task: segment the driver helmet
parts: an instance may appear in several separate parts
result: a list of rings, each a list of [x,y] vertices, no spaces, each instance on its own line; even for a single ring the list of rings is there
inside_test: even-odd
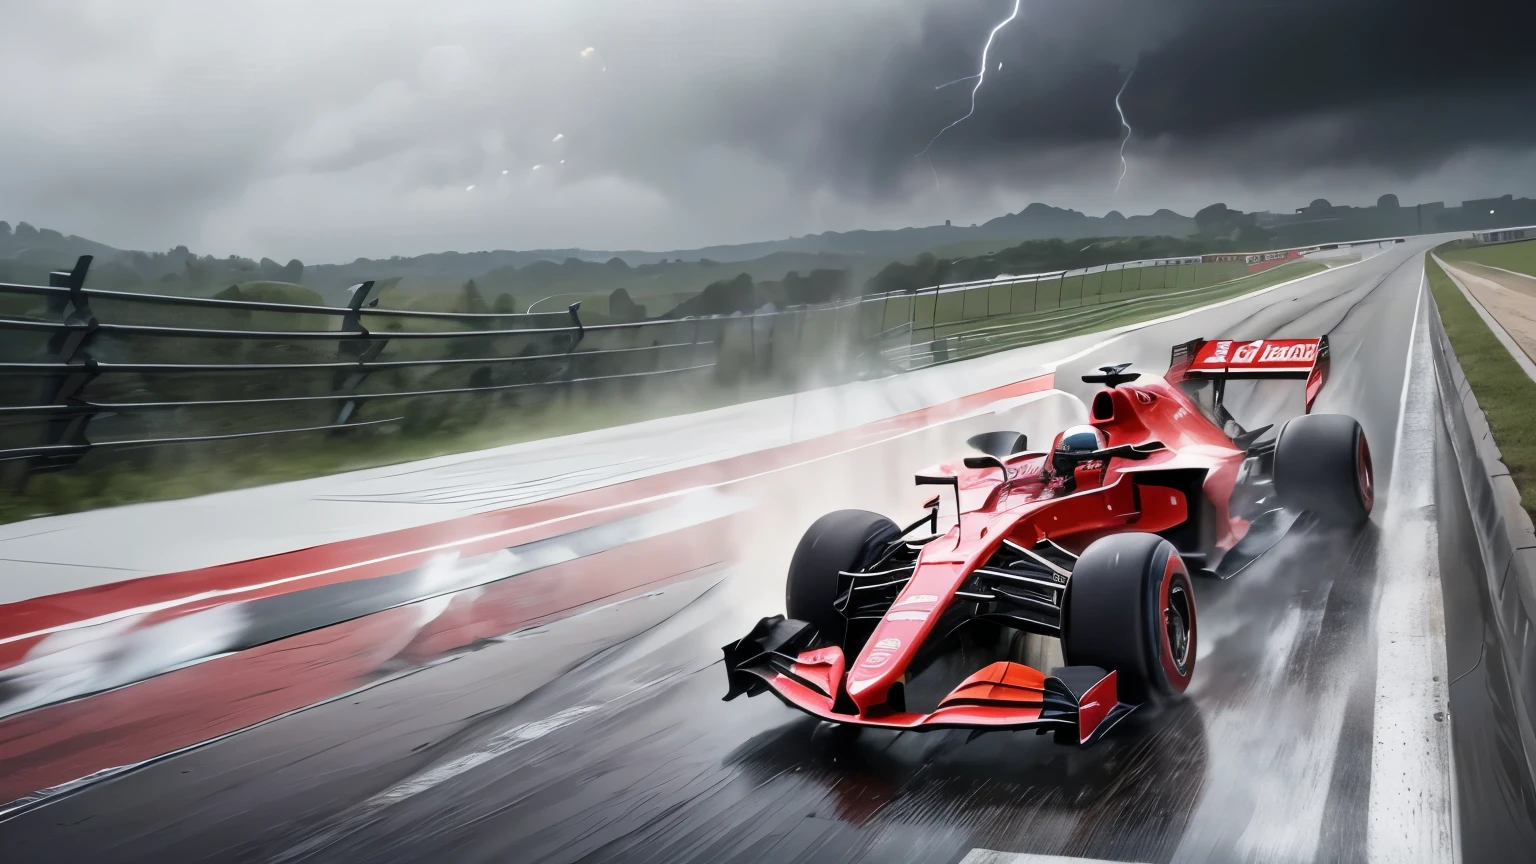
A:
[[[1106,442],[1104,434],[1095,427],[1087,425],[1080,425],[1069,428],[1062,433],[1053,455],[1053,467],[1058,475],[1070,475],[1084,454],[1104,449]]]

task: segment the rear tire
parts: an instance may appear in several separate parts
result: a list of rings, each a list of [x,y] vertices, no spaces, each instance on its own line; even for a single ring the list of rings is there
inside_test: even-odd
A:
[[[842,644],[847,630],[847,619],[834,607],[839,581],[839,571],[853,572],[865,569],[883,554],[889,542],[900,537],[900,529],[890,520],[876,513],[858,510],[840,510],[823,516],[810,526],[797,547],[790,565],[786,585],[786,610],[789,618],[812,624],[824,638]],[[845,651],[854,646],[843,645]]]
[[[1197,644],[1196,614],[1193,585],[1188,570],[1172,544],[1155,534],[1129,533],[1106,537],[1092,543],[1080,557],[1069,580],[1063,619],[1062,649],[1068,665],[1095,666],[1116,672],[1119,701],[1130,703],[1155,703],[1179,698],[1187,687],[1194,670]]]
[[[1283,426],[1277,439],[1274,460],[1274,487],[1282,505],[1290,509],[1311,512],[1326,524],[1350,527],[1361,524],[1369,518],[1374,502],[1374,482],[1369,448],[1363,430],[1353,417],[1334,414],[1296,416]]]

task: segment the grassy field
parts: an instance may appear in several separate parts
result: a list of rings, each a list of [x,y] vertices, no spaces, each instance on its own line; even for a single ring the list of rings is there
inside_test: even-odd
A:
[[[1536,239],[1520,242],[1481,247],[1456,244],[1442,247],[1441,257],[1448,261],[1483,264],[1533,276],[1536,276]]]
[[[1146,320],[1226,299],[1325,269],[1320,263],[1302,261],[1216,285],[1207,284],[1226,271],[1162,268],[1150,273],[1118,272],[1041,285],[988,287],[943,295],[937,311],[929,298],[898,297],[881,304],[810,313],[775,334],[765,327],[750,337],[751,319],[729,320],[714,374],[693,372],[635,391],[640,385],[566,397],[531,408],[483,397],[446,397],[403,406],[374,402],[371,416],[407,415],[407,423],[384,427],[366,436],[332,438],[316,434],[278,440],[223,442],[141,450],[125,461],[94,453],[70,471],[33,476],[23,493],[0,495],[0,523],[144,501],[180,498],[472,451],[712,408],[791,392],[825,355],[816,347],[847,343],[855,331],[867,334],[920,319],[914,342],[933,338],[931,334],[961,337],[949,358],[972,357]],[[413,431],[410,414],[428,408],[434,422]]]
[[[1528,377],[1451,280],[1431,257],[1426,256],[1426,272],[1447,334],[1480,407],[1484,411],[1503,460],[1520,492],[1523,508],[1536,519],[1536,383]]]

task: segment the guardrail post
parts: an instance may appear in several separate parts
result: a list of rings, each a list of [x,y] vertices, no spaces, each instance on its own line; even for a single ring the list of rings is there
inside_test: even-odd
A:
[[[78,258],[72,271],[57,271],[49,273],[49,286],[56,288],[68,288],[70,292],[67,296],[51,295],[47,302],[48,311],[64,318],[67,322],[73,319],[86,320],[92,317],[88,301],[83,292],[83,286],[94,256],[86,255]]]
[[[566,352],[568,354],[573,353],[584,337],[585,328],[579,317],[579,310],[581,306],[581,300],[568,305],[568,312],[577,330],[576,336],[571,345]]]
[[[32,474],[63,470],[75,464],[89,452],[90,442],[86,435],[88,425],[97,413],[84,407],[80,394],[98,374],[97,363],[89,354],[90,346],[99,326],[83,290],[93,256],[80,256],[72,270],[50,272],[49,287],[69,289],[69,294],[49,296],[47,310],[62,317],[64,324],[71,326],[52,337],[43,352],[46,358],[68,364],[71,368],[64,376],[44,382],[39,393],[39,404],[56,405],[78,405],[83,409],[60,416],[51,416],[44,422],[46,446],[73,446],[79,448],[65,453],[45,454],[17,460],[6,473],[6,485],[21,492]]]
[[[580,301],[568,305],[568,313],[576,329],[576,334],[570,345],[565,352],[568,358],[565,367],[565,376],[568,383],[578,377],[575,360],[572,356],[584,338],[585,328],[579,317]]]
[[[334,378],[333,391],[340,392],[354,391],[363,384],[372,372],[366,364],[378,358],[389,342],[388,338],[375,338],[363,324],[361,319],[362,311],[375,282],[370,279],[354,287],[348,305],[348,311],[343,317],[340,329],[344,332],[358,332],[361,338],[342,340],[338,345],[338,359],[357,362],[357,368],[350,370],[339,370]],[[331,425],[343,426],[349,423],[360,408],[363,398],[358,397],[345,400]],[[376,306],[379,300],[375,299],[368,306]]]
[[[916,340],[916,308],[921,292],[921,288],[914,288],[909,304],[908,341],[906,356],[907,367],[910,371]]]

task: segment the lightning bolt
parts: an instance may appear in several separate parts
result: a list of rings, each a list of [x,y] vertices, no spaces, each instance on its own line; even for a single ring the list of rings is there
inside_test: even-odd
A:
[[[973,74],[939,85],[934,88],[937,91],[962,82],[977,79],[980,75]]]
[[[950,83],[951,84],[975,78],[976,83],[972,90],[970,110],[963,116],[940,130],[919,155],[928,159],[930,169],[934,171],[935,180],[937,186],[937,174],[933,167],[930,151],[936,142],[948,131],[973,116],[976,109],[977,94],[983,85],[988,64],[988,54],[998,32],[1018,16],[1022,0],[1015,0],[1015,4],[1009,16],[995,26],[990,32],[983,49],[979,72],[974,76],[969,76]],[[942,89],[947,84],[935,89]]]
[[[1121,97],[1128,86],[1136,71],[1134,66],[1117,93],[1114,101],[1124,132],[1120,147],[1120,159],[1122,163],[1122,171],[1117,181],[1115,192],[1118,193],[1128,172],[1128,164],[1125,154],[1125,149],[1132,134],[1132,128],[1128,123],[1121,102]]]

